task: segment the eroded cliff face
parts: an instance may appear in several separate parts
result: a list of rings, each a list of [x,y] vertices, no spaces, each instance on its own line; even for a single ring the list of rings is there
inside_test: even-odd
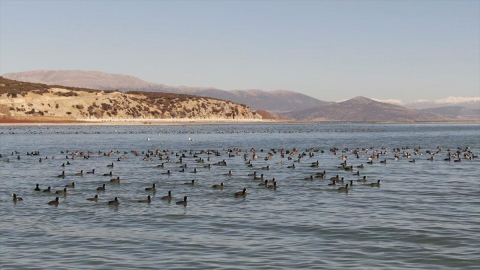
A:
[[[160,119],[188,119],[197,120],[214,119],[261,120],[261,116],[252,111],[245,105],[235,103],[228,101],[196,96],[165,93],[134,92],[122,93],[118,91],[105,91],[85,89],[77,89],[66,87],[54,87],[38,84],[19,82],[2,78],[0,82],[0,115],[20,117],[31,116],[42,116],[61,117],[82,120],[114,120],[145,119],[149,120]]]

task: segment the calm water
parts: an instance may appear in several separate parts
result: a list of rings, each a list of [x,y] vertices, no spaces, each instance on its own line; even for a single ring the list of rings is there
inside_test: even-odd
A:
[[[148,126],[136,127],[0,127],[0,232],[0,269],[42,268],[149,269],[290,269],[294,268],[313,269],[477,269],[480,264],[480,159],[445,162],[448,147],[454,151],[468,146],[475,155],[480,154],[480,124],[270,124],[265,125]],[[198,154],[206,163],[199,163],[185,151],[186,172],[182,173],[176,155],[170,153],[171,161],[162,168],[157,167],[163,160],[143,161],[144,155],[134,156],[131,149],[139,152],[158,149],[173,151],[190,150],[194,152],[211,149],[220,151],[221,156]],[[381,178],[381,186],[376,188],[356,182],[348,193],[338,193],[335,187],[327,186],[334,175],[344,176],[346,180],[356,180],[366,175],[370,183]],[[371,150],[358,159],[349,151],[335,155],[328,150],[334,146],[343,149],[387,147],[387,154],[367,165]],[[268,161],[263,160],[271,148],[291,150],[295,148],[308,154],[292,169],[287,167],[295,163],[277,153]],[[37,182],[43,190],[48,186],[57,191],[75,181],[76,187],[60,198],[60,206],[54,207],[47,205],[56,195],[33,191]],[[225,150],[235,147],[246,150],[257,149],[258,159],[252,161],[253,167],[247,167],[241,153],[230,158]],[[277,191],[258,186],[261,182],[246,175],[255,172],[277,180]],[[413,148],[419,147],[422,154],[394,161],[392,148],[410,147],[406,151],[413,154]],[[365,165],[358,176],[338,168],[342,162],[341,155],[348,155],[347,165]],[[91,159],[67,159],[61,151],[92,151]],[[157,190],[151,204],[136,203],[152,194],[143,189],[157,183]],[[98,193],[100,199],[98,203],[85,200],[97,194],[96,187],[107,184],[105,193]],[[307,181],[303,178],[325,170],[328,177]],[[427,150],[436,151],[438,145],[445,148],[429,162]],[[172,189],[174,199],[170,203],[159,199]],[[121,204],[117,208],[106,204],[117,195]],[[186,195],[190,197],[186,207],[174,204]],[[234,193],[247,187],[247,197],[235,198]],[[309,158],[307,149],[312,147],[324,150]],[[226,159],[227,166],[202,167]],[[105,166],[114,162],[113,177],[102,176],[111,170]],[[96,174],[75,176],[80,170],[89,171],[94,169]],[[226,183],[223,190],[212,190],[212,184]],[[12,192],[25,200],[13,204]],[[119,176],[121,184],[110,184],[109,179]],[[112,156],[100,154],[111,150],[120,151]],[[26,156],[31,151],[40,151],[40,156]],[[183,185],[193,179],[197,180],[194,186]],[[65,179],[55,177],[66,170]],[[318,159],[319,168],[309,166]],[[234,172],[232,177],[224,176],[230,169]],[[126,151],[125,160],[116,161]],[[72,164],[64,168],[60,165],[68,161]],[[173,171],[170,176],[161,173],[168,170]],[[20,160],[11,153],[20,152]],[[271,170],[260,170],[269,164]],[[387,164],[379,163],[386,158]]]

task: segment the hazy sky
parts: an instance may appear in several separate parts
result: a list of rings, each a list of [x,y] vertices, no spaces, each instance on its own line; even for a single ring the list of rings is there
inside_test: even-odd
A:
[[[234,89],[293,90],[324,100],[338,101],[359,95],[383,99],[399,99],[407,102],[418,99],[436,99],[451,96],[480,96],[480,0],[460,1],[411,1],[389,0],[367,1],[118,1],[19,1],[0,0],[0,74],[37,69],[68,70],[94,70],[132,75],[148,81],[171,85],[212,86],[227,90]]]

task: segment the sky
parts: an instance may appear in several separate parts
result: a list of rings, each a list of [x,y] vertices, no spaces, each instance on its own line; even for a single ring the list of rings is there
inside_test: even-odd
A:
[[[151,82],[173,85],[212,87],[227,90],[241,89],[292,90],[323,100],[340,101],[360,95],[380,99],[395,99],[407,102],[420,99],[434,100],[450,96],[463,97],[480,97],[480,0],[434,0],[402,1],[398,0],[356,1],[171,1],[22,1],[0,0],[0,74],[32,70],[92,70],[131,75]]]

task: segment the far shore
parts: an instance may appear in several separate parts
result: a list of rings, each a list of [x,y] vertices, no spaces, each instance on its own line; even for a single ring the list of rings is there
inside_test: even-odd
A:
[[[336,123],[353,124],[360,123],[383,124],[433,124],[448,123],[452,124],[473,123],[480,123],[480,120],[460,120],[438,121],[419,121],[415,122],[411,121],[303,121],[283,119],[276,120],[272,119],[265,119],[261,120],[255,119],[173,119],[94,119],[96,120],[89,119],[53,118],[45,119],[40,119],[40,117],[30,118],[8,118],[0,117],[0,126],[36,126],[40,125],[57,126],[122,126],[169,125],[205,125],[228,124],[253,124],[286,123],[316,123],[323,124]]]

